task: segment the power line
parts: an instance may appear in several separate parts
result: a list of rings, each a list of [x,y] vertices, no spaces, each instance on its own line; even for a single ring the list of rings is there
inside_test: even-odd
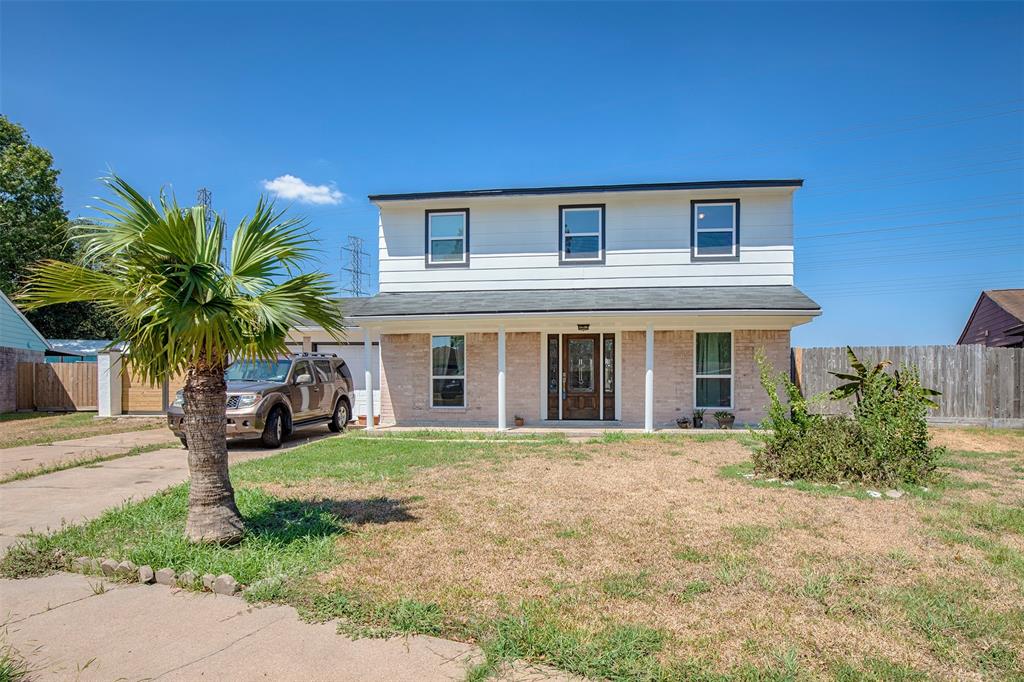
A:
[[[959,220],[924,223],[859,230],[814,235],[799,236],[795,238],[805,240],[831,238],[862,234],[918,229],[926,227],[935,227],[1010,219],[1021,219],[1024,214],[1015,213],[1003,215],[979,217]]]

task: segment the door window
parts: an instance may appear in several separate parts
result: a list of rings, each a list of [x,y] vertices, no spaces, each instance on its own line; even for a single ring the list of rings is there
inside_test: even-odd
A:
[[[568,344],[567,391],[575,393],[588,393],[595,391],[594,374],[594,339],[569,339]]]

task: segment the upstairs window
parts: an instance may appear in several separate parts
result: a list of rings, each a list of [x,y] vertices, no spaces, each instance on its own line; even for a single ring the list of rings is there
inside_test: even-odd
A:
[[[426,263],[427,267],[467,266],[469,262],[469,209],[458,209],[426,210]]]
[[[600,263],[604,261],[605,205],[589,205],[559,206],[560,263]]]
[[[692,201],[691,235],[692,255],[693,259],[736,259],[739,253],[739,199],[734,200],[702,201]]]

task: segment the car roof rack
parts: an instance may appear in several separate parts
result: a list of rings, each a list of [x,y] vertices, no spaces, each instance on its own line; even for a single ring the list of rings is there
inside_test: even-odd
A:
[[[317,358],[336,358],[338,357],[336,353],[328,353],[306,352],[295,352],[291,354],[294,357]]]

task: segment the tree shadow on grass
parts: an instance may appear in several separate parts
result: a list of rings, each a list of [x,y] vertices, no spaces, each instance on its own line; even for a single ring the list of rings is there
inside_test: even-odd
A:
[[[380,525],[389,523],[418,521],[419,517],[410,512],[410,500],[384,497],[361,499],[319,499],[315,500],[279,499],[263,503],[243,514],[247,534],[285,543],[289,543],[302,539],[336,536],[346,534],[355,526],[371,524]]]

